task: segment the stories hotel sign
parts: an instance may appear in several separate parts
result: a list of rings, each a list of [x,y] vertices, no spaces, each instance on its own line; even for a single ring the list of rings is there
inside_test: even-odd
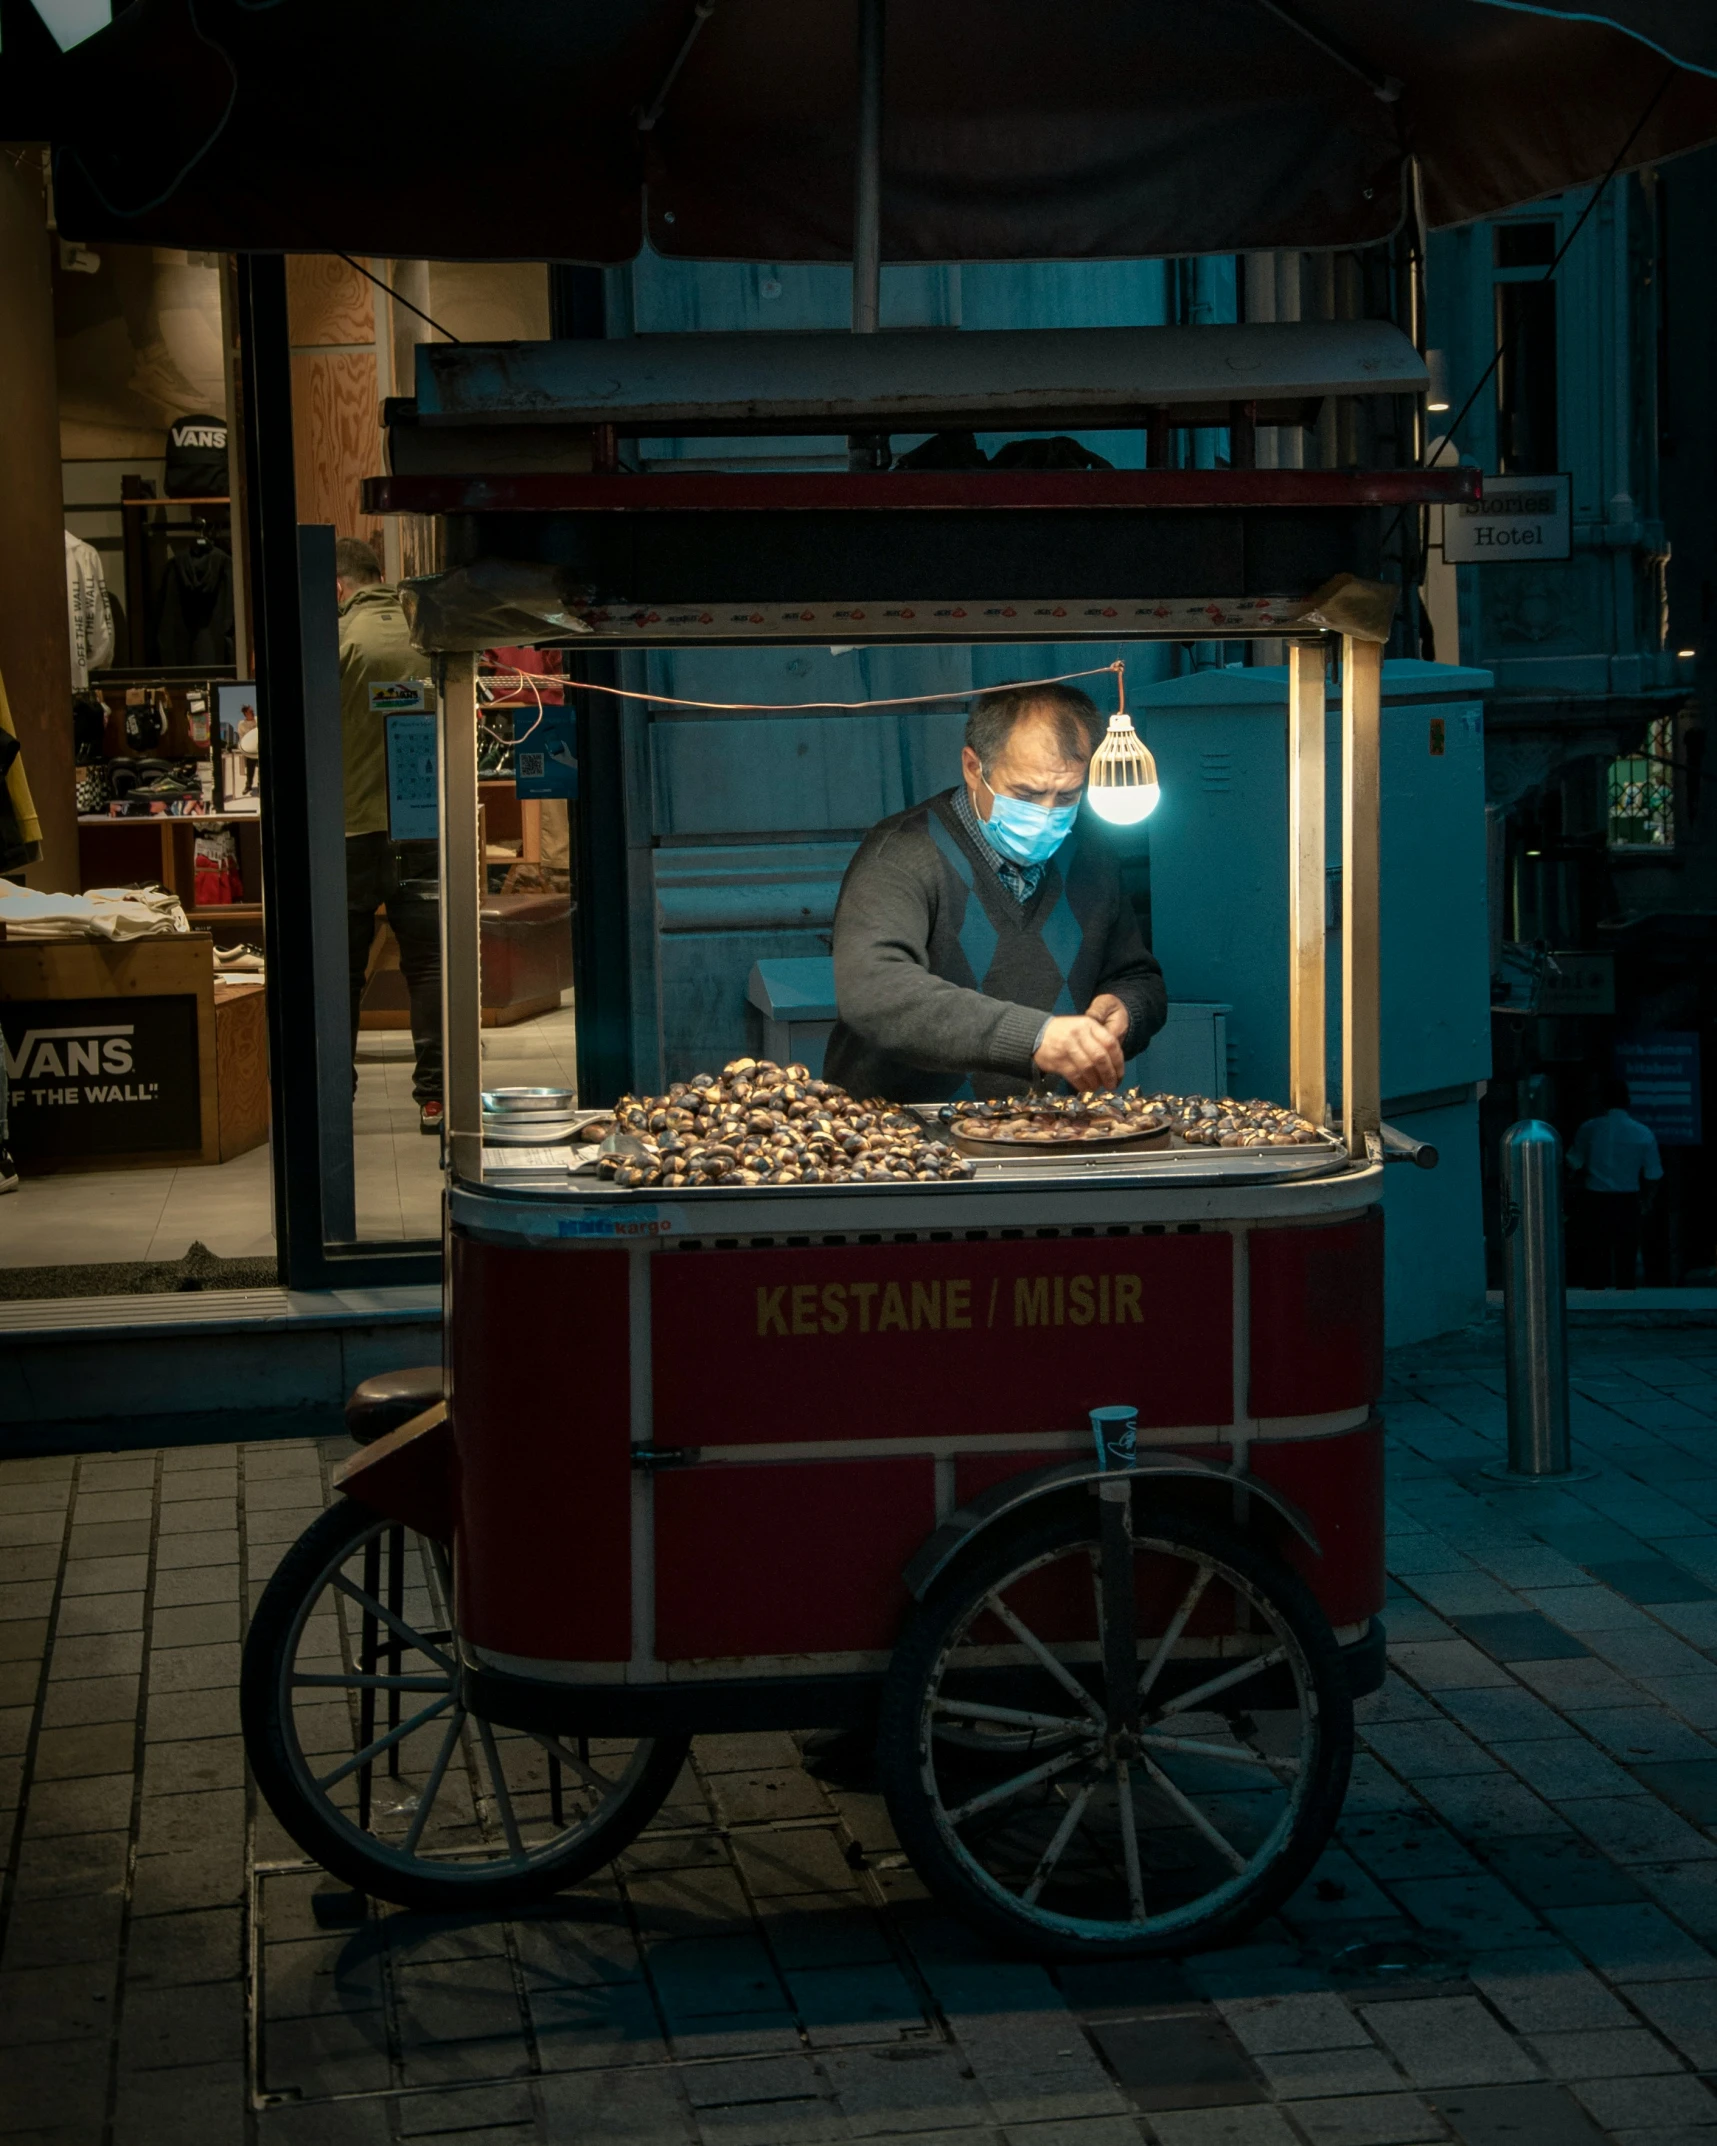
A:
[[[187,995],[10,1001],[0,1006],[0,1027],[10,1094],[10,1137],[22,1161],[48,1161],[103,1155],[196,1150],[202,1143],[196,998]]]
[[[1571,479],[1566,473],[1541,477],[1485,475],[1481,499],[1443,508],[1443,553],[1447,564],[1480,564],[1504,561],[1565,561],[1571,558]]]

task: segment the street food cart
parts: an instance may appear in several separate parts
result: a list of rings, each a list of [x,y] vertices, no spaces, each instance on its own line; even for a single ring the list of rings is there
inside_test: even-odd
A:
[[[663,1804],[697,1732],[835,1725],[871,1729],[894,1827],[926,1884],[993,1935],[1067,1957],[1185,1949],[1233,1935],[1302,1881],[1336,1822],[1352,1752],[1352,1703],[1382,1676],[1382,1250],[1378,995],[1378,693],[1389,596],[1372,580],[1385,516],[1473,492],[1470,471],[1048,470],[654,475],[601,467],[630,428],[670,429],[659,410],[600,411],[564,386],[579,345],[478,352],[427,345],[413,422],[427,435],[511,412],[504,476],[475,466],[373,482],[369,505],[443,516],[446,568],[417,591],[418,635],[441,663],[447,1102],[447,1359],[442,1375],[359,1392],[343,1500],[284,1559],[254,1622],[243,1684],[246,1736],[261,1787],[288,1830],[331,1871],[364,1890],[415,1905],[508,1907],[550,1894],[621,1852]],[[503,1182],[485,1151],[479,1041],[475,649],[501,639],[601,648],[787,641],[1251,639],[1285,637],[1289,702],[1291,1107],[1314,1132],[1299,1144],[1098,1148],[847,1181],[637,1180],[637,1171]],[[1326,1094],[1325,691],[1331,655],[1340,662],[1342,846],[1339,1111]],[[852,392],[798,415],[826,432],[974,420],[974,412]],[[524,427],[572,411],[588,425],[596,468],[529,468]],[[724,1077],[738,1103],[816,1104],[805,1070],[738,1063]],[[1014,425],[1082,416],[1025,395],[1004,366]],[[731,423],[779,435],[792,416],[755,402]]]

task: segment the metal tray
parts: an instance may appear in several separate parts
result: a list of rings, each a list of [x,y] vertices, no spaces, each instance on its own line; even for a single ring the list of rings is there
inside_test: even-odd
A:
[[[513,1117],[509,1116],[485,1116],[482,1128],[482,1142],[488,1146],[511,1146],[544,1147],[562,1145],[573,1141],[575,1131],[572,1119],[564,1114],[556,1116]]]

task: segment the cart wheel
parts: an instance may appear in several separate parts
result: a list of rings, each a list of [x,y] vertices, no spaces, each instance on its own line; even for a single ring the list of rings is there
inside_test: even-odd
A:
[[[1037,1955],[1082,1960],[1188,1950],[1228,1940],[1281,1902],[1303,1880],[1336,1824],[1353,1754],[1352,1703],[1334,1635],[1304,1583],[1237,1535],[1189,1514],[1152,1509],[1134,1534],[1128,1484],[1112,1480],[1097,1496],[1009,1533],[931,1592],[896,1653],[883,1702],[877,1761],[898,1838],[924,1881],[964,1918]]]
[[[514,1732],[469,1713],[458,1698],[446,1549],[344,1498],[314,1522],[282,1560],[252,1618],[241,1671],[241,1714],[247,1754],[262,1794],[287,1832],[326,1870],[364,1892],[417,1909],[505,1911],[545,1897],[609,1862],[633,1840],[664,1802],[689,1749],[689,1738],[595,1739]]]

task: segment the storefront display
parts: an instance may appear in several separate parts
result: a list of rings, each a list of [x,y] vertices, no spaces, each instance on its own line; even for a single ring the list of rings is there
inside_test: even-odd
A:
[[[10,1090],[10,1145],[23,1170],[107,1168],[230,1160],[267,1138],[266,1053],[261,989],[253,982],[231,985],[216,977],[212,941],[201,933],[118,941],[86,939],[0,945],[0,1010]]]

